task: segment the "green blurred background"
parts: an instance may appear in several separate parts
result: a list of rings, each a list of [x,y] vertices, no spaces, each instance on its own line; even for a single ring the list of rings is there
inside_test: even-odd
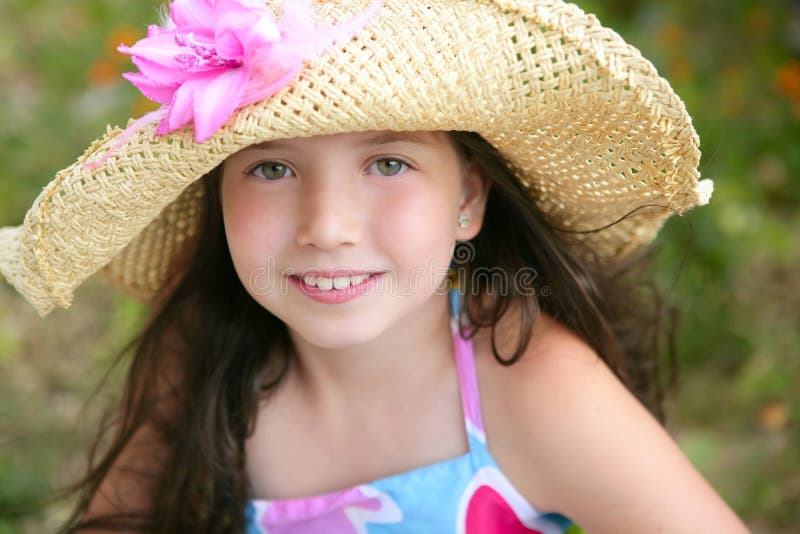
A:
[[[701,174],[716,181],[712,204],[670,221],[661,236],[656,275],[684,312],[679,342],[681,374],[679,394],[670,407],[670,430],[690,458],[755,532],[796,532],[800,524],[800,281],[800,215],[800,2],[787,0],[583,0],[578,3],[643,51],[683,97],[700,135],[703,152]],[[116,44],[131,44],[143,36],[147,24],[157,22],[156,0],[0,0],[0,226],[19,224],[30,204],[56,171],[71,163],[108,124],[117,124],[154,108],[119,76],[130,67],[127,57],[115,52]],[[85,405],[113,355],[134,333],[144,314],[140,305],[112,293],[99,282],[91,281],[78,290],[73,307],[42,319],[6,284],[0,284],[0,533],[50,531],[65,512],[65,504],[42,506],[53,487],[68,482],[80,473],[101,405],[118,391],[119,370],[101,396]]]

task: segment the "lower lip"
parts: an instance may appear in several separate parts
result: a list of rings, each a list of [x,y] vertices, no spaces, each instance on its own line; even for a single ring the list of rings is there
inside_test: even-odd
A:
[[[384,273],[377,273],[372,275],[357,285],[351,285],[343,289],[338,289],[324,290],[317,287],[306,284],[302,279],[293,276],[289,278],[292,284],[300,290],[304,294],[316,301],[329,304],[337,304],[347,302],[355,298],[366,294],[374,286],[378,279],[382,277]]]

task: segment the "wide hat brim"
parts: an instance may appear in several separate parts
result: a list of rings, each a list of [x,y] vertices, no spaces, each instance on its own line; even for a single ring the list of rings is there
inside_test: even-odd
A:
[[[194,234],[203,202],[198,179],[230,155],[254,143],[275,139],[372,130],[460,130],[477,132],[499,149],[546,217],[594,261],[606,262],[624,257],[653,239],[667,217],[708,201],[709,181],[698,183],[699,141],[683,102],[638,50],[575,6],[555,0],[481,1],[477,0],[385,1],[378,15],[352,39],[307,62],[295,80],[273,97],[241,109],[205,143],[194,142],[191,127],[165,136],[155,135],[155,124],[141,129],[100,167],[92,171],[84,165],[108,153],[121,130],[111,128],[72,165],[58,173],[33,204],[21,226],[0,229],[0,272],[44,316],[56,306],[69,307],[75,288],[99,269],[117,287],[135,298],[148,299],[162,286],[172,261]],[[363,10],[368,0],[321,3],[317,8],[320,24],[330,26]],[[634,210],[634,214],[600,232],[579,233],[609,225]]]

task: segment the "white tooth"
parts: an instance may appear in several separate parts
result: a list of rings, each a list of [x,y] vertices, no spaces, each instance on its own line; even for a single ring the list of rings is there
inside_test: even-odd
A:
[[[333,286],[337,289],[344,289],[350,286],[350,278],[346,276],[336,277],[333,281]]]
[[[319,277],[314,275],[307,275],[302,277],[302,279],[306,284],[314,286],[324,290],[330,290],[334,288],[339,289],[345,289],[349,286],[359,284],[371,276],[367,274],[361,274],[363,275],[345,276],[341,276],[334,278]]]
[[[329,278],[321,277],[317,279],[316,284],[317,287],[324,290],[329,290],[333,288],[333,282],[334,281]]]

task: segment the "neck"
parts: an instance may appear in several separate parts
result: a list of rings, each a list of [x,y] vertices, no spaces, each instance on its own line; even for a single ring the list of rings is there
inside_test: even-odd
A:
[[[339,419],[343,413],[384,414],[415,398],[421,391],[428,391],[454,364],[452,338],[449,322],[447,299],[442,297],[420,312],[399,321],[378,337],[365,343],[344,348],[329,349],[312,346],[295,333],[290,331],[295,350],[292,382],[296,391],[300,393],[310,409],[319,414],[338,414]]]

